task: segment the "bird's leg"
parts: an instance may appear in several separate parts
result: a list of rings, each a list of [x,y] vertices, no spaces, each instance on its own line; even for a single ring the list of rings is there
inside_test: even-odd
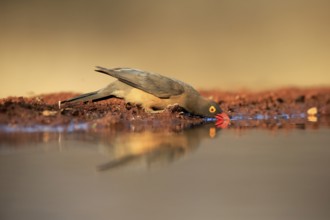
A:
[[[151,108],[147,109],[147,111],[154,114],[155,113],[161,113],[165,111],[165,109],[161,109],[156,107],[149,107]]]
[[[175,104],[171,104],[167,106],[167,108],[174,109],[179,107],[181,106],[177,103],[173,103]]]

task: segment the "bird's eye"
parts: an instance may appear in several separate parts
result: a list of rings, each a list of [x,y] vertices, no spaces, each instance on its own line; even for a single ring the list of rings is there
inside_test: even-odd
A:
[[[211,107],[210,105],[209,112],[212,113],[216,112],[216,108],[212,105]]]

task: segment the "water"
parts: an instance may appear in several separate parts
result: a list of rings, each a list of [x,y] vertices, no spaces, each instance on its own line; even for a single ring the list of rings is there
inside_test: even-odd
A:
[[[113,130],[88,132],[82,131],[73,132],[17,133],[1,133],[0,138],[0,219],[51,219],[172,219],[285,219],[329,219],[330,215],[330,143],[329,127],[323,126],[309,126],[305,127],[299,126],[289,129],[253,129],[249,127],[217,130],[210,124],[180,132],[158,131],[154,132],[146,130],[135,132],[119,131]]]

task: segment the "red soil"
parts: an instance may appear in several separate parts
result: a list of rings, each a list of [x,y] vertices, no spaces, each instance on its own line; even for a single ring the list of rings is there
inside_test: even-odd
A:
[[[70,93],[55,93],[53,94],[45,94],[33,97],[11,97],[0,99],[0,125],[19,126],[27,126],[39,124],[44,125],[67,125],[70,123],[75,123],[86,122],[91,123],[92,127],[132,126],[143,127],[150,127],[156,129],[160,129],[169,128],[173,130],[177,130],[204,123],[202,118],[184,113],[180,107],[167,108],[164,112],[156,114],[147,113],[140,107],[133,104],[129,104],[120,99],[114,98],[94,103],[67,105],[60,109],[58,108],[58,100],[64,100],[78,94]],[[242,91],[236,92],[214,91],[200,91],[203,96],[209,97],[218,102],[223,110],[231,117],[239,115],[245,115],[254,116],[259,114],[271,116],[282,114],[291,114],[306,113],[308,109],[315,107],[318,111],[318,115],[322,118],[327,118],[330,114],[330,88],[311,88],[307,89],[289,88],[275,90],[256,92]],[[260,127],[266,127],[275,125],[264,120],[263,122],[257,121],[253,126]],[[237,122],[233,121],[231,126],[244,126],[244,122]],[[328,119],[325,123],[329,126]]]

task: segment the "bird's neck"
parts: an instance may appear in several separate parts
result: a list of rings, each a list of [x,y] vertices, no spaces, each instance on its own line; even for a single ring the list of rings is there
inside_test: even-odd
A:
[[[201,109],[203,109],[203,108],[207,103],[208,102],[206,98],[202,97],[203,96],[196,95],[196,96],[188,98],[187,100],[189,100],[186,104],[186,110],[187,110],[192,113],[196,114],[200,114],[201,113]]]

